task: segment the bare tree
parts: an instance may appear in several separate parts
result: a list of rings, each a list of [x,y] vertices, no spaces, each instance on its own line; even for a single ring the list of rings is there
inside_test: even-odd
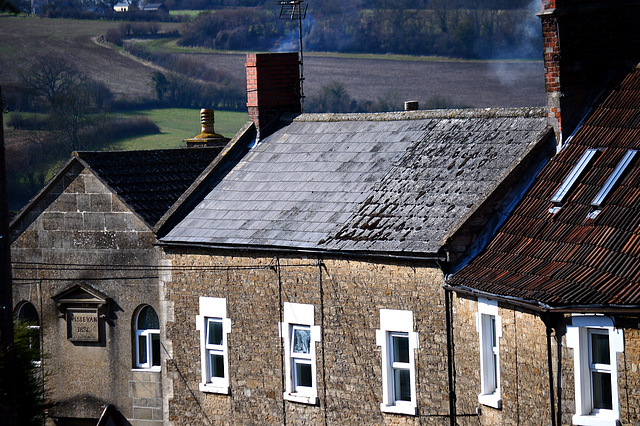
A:
[[[51,107],[56,104],[59,98],[67,93],[71,87],[79,83],[82,79],[81,75],[75,66],[63,58],[54,56],[42,56],[36,60],[27,73],[23,74],[23,80],[26,86],[45,99]]]
[[[95,116],[99,109],[105,109],[114,96],[106,86],[91,79],[82,73],[72,64],[63,58],[52,56],[42,56],[36,60],[35,64],[24,75],[23,80],[26,86],[41,97],[45,102],[51,122],[51,130],[61,132],[67,141],[67,145],[70,150],[78,150],[86,147],[82,137],[83,131],[94,124]]]

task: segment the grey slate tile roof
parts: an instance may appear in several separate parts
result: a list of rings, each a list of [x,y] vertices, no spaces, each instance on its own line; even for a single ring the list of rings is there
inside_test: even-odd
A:
[[[443,235],[469,211],[476,201],[499,181],[518,156],[539,139],[547,128],[542,109],[489,109],[485,110],[449,110],[370,114],[304,114],[254,147],[217,186],[176,226],[161,240],[171,242],[222,245],[262,246],[330,250],[417,253],[436,253]]]
[[[105,183],[136,213],[152,227],[215,158],[223,148],[184,148],[180,149],[170,149],[102,152],[78,152],[74,155],[87,167],[93,171]]]

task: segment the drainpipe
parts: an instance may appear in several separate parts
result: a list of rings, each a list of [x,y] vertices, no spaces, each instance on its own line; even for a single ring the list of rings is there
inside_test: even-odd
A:
[[[548,368],[549,389],[551,424],[551,426],[556,426],[555,397],[554,391],[553,372],[552,354],[551,351],[552,350],[551,335],[552,330],[551,323],[551,318],[547,315],[543,315],[542,319],[546,327],[547,354]]]
[[[452,309],[451,302],[452,290],[445,288],[445,302],[446,324],[447,348],[448,381],[449,393],[449,410],[450,426],[456,426],[456,397],[454,375],[454,353],[453,342]]]

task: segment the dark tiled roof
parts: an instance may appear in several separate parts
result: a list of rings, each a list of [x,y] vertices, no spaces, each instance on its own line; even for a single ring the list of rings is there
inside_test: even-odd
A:
[[[512,109],[508,110],[474,110],[424,111],[408,113],[326,115],[306,114],[267,138],[247,155],[205,198],[187,217],[164,237],[162,241],[227,245],[269,246],[314,249],[377,252],[436,253],[441,239],[454,224],[469,211],[476,201],[499,181],[517,158],[540,138],[547,128],[541,109]]]
[[[483,253],[447,280],[451,285],[468,287],[490,293],[538,302],[557,307],[567,305],[640,305],[640,158],[636,158],[605,201],[597,215],[593,214],[592,201],[628,149],[640,149],[640,72],[636,69],[626,77],[599,105],[585,121],[568,144],[541,172],[533,185]],[[604,148],[603,152],[586,171],[567,195],[561,208],[555,214],[549,211],[554,206],[550,200],[584,152],[590,148]]]
[[[79,152],[75,154],[79,160],[93,171],[101,179],[135,212],[152,227],[219,153],[222,148],[189,148],[181,149],[100,152]]]

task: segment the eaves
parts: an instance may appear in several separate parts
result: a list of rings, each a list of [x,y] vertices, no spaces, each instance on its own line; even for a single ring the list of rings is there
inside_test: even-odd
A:
[[[196,248],[203,249],[245,253],[250,252],[254,252],[311,256],[325,256],[372,260],[375,261],[397,261],[414,262],[420,265],[435,265],[443,270],[447,260],[443,255],[435,253],[408,253],[386,252],[362,251],[348,251],[324,249],[278,246],[256,245],[222,244],[217,244],[165,241],[160,240],[155,244],[159,246],[181,248]]]
[[[640,314],[640,305],[590,304],[578,304],[550,305],[543,302],[487,292],[464,286],[453,286],[445,283],[444,289],[475,297],[481,297],[494,300],[540,314],[558,313],[565,314],[581,314],[594,313],[603,314]]]

